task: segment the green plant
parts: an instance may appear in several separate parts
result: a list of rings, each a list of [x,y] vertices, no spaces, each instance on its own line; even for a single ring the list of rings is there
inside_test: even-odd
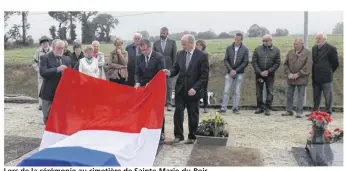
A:
[[[197,129],[196,135],[206,136],[223,137],[228,137],[227,123],[224,119],[220,114],[216,112],[217,113],[212,113],[207,117],[202,119],[202,120],[199,124],[198,128]]]

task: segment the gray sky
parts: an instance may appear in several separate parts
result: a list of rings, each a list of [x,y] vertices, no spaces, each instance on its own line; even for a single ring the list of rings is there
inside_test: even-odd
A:
[[[111,35],[115,35],[127,40],[132,39],[132,35],[137,31],[143,30],[147,30],[151,36],[155,36],[159,34],[159,29],[164,26],[168,27],[171,32],[181,32],[185,30],[199,31],[206,31],[210,29],[217,33],[225,31],[228,32],[234,30],[241,30],[246,32],[252,24],[256,23],[257,24],[268,29],[271,33],[275,32],[276,28],[287,28],[290,33],[303,33],[303,12],[165,12],[152,14],[118,17],[119,24],[111,33]],[[334,27],[337,22],[343,21],[343,12],[336,12],[309,12],[309,33],[311,34],[322,31],[329,33],[331,33]],[[49,16],[47,11],[32,11],[28,18],[31,25],[29,32],[36,41],[43,35],[50,36],[49,32],[49,28],[52,25],[58,26],[58,22]],[[99,11],[99,13],[108,13],[116,16],[129,15],[148,12],[133,11],[131,12],[119,12]],[[14,16],[8,20],[9,26],[5,28],[5,31],[9,30],[13,24],[19,24],[21,20],[21,16]],[[81,32],[81,27],[80,23],[77,23],[77,33],[79,39]]]

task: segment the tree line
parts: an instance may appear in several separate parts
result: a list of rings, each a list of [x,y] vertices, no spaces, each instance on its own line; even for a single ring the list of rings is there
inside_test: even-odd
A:
[[[99,13],[96,11],[49,11],[48,15],[59,23],[57,28],[55,25],[50,26],[49,30],[51,39],[55,39],[57,38],[71,42],[75,41],[77,36],[76,31],[76,23],[78,20],[81,24],[82,30],[82,44],[90,44],[94,39],[103,42],[111,42],[113,37],[110,33],[119,24],[119,20],[110,14],[104,13]],[[9,31],[4,36],[5,48],[9,48],[10,44],[16,47],[29,46],[33,44],[34,42],[33,38],[27,33],[30,28],[30,23],[28,23],[28,19],[29,11],[5,11],[4,14],[5,27],[8,27],[7,20],[12,16],[17,15],[21,15],[21,22],[17,24],[12,25]],[[223,39],[234,38],[236,33],[242,33],[247,37],[260,37],[270,33],[268,29],[257,24],[252,24],[248,30],[245,33],[240,30],[234,30],[217,34],[211,30],[209,30],[202,32],[188,31],[188,30],[181,32],[170,33],[170,39],[179,40],[185,34],[192,34],[198,39]],[[289,31],[284,28],[277,28],[275,32],[270,35],[276,36],[285,36],[289,35]],[[137,31],[142,34],[144,38],[148,39],[152,41],[159,39],[159,36],[151,36],[147,30]],[[343,34],[343,22],[338,22],[333,29],[333,34]],[[12,43],[8,42],[12,40]]]

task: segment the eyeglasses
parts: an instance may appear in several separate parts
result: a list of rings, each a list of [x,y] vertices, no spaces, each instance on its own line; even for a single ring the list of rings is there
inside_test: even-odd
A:
[[[269,40],[263,40],[263,42],[269,42]]]

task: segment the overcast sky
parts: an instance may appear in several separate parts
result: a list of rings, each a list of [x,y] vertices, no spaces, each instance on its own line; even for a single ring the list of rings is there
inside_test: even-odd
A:
[[[185,30],[190,30],[199,32],[206,31],[210,29],[217,33],[225,31],[240,30],[246,32],[252,24],[257,24],[268,29],[271,33],[275,32],[276,28],[287,28],[290,33],[303,33],[304,12],[168,12],[147,14],[142,14],[149,12],[132,11],[134,12],[119,12],[99,11],[99,13],[108,13],[118,17],[119,24],[111,33],[111,35],[115,35],[127,40],[131,40],[133,35],[136,31],[147,30],[151,36],[155,36],[159,34],[160,28],[164,26],[168,27],[170,32],[181,32]],[[309,12],[309,33],[311,34],[322,31],[324,32],[331,33],[336,23],[343,21],[343,12],[336,12]],[[58,22],[49,16],[47,11],[31,11],[28,17],[28,19],[31,26],[29,33],[36,41],[43,35],[50,36],[49,29],[52,25],[58,26]],[[8,20],[8,27],[5,28],[5,31],[9,30],[11,25],[16,24],[20,24],[21,20],[21,16],[14,16]],[[79,39],[81,32],[81,27],[80,23],[77,23],[77,33]],[[141,14],[143,15],[131,15],[133,14]]]

